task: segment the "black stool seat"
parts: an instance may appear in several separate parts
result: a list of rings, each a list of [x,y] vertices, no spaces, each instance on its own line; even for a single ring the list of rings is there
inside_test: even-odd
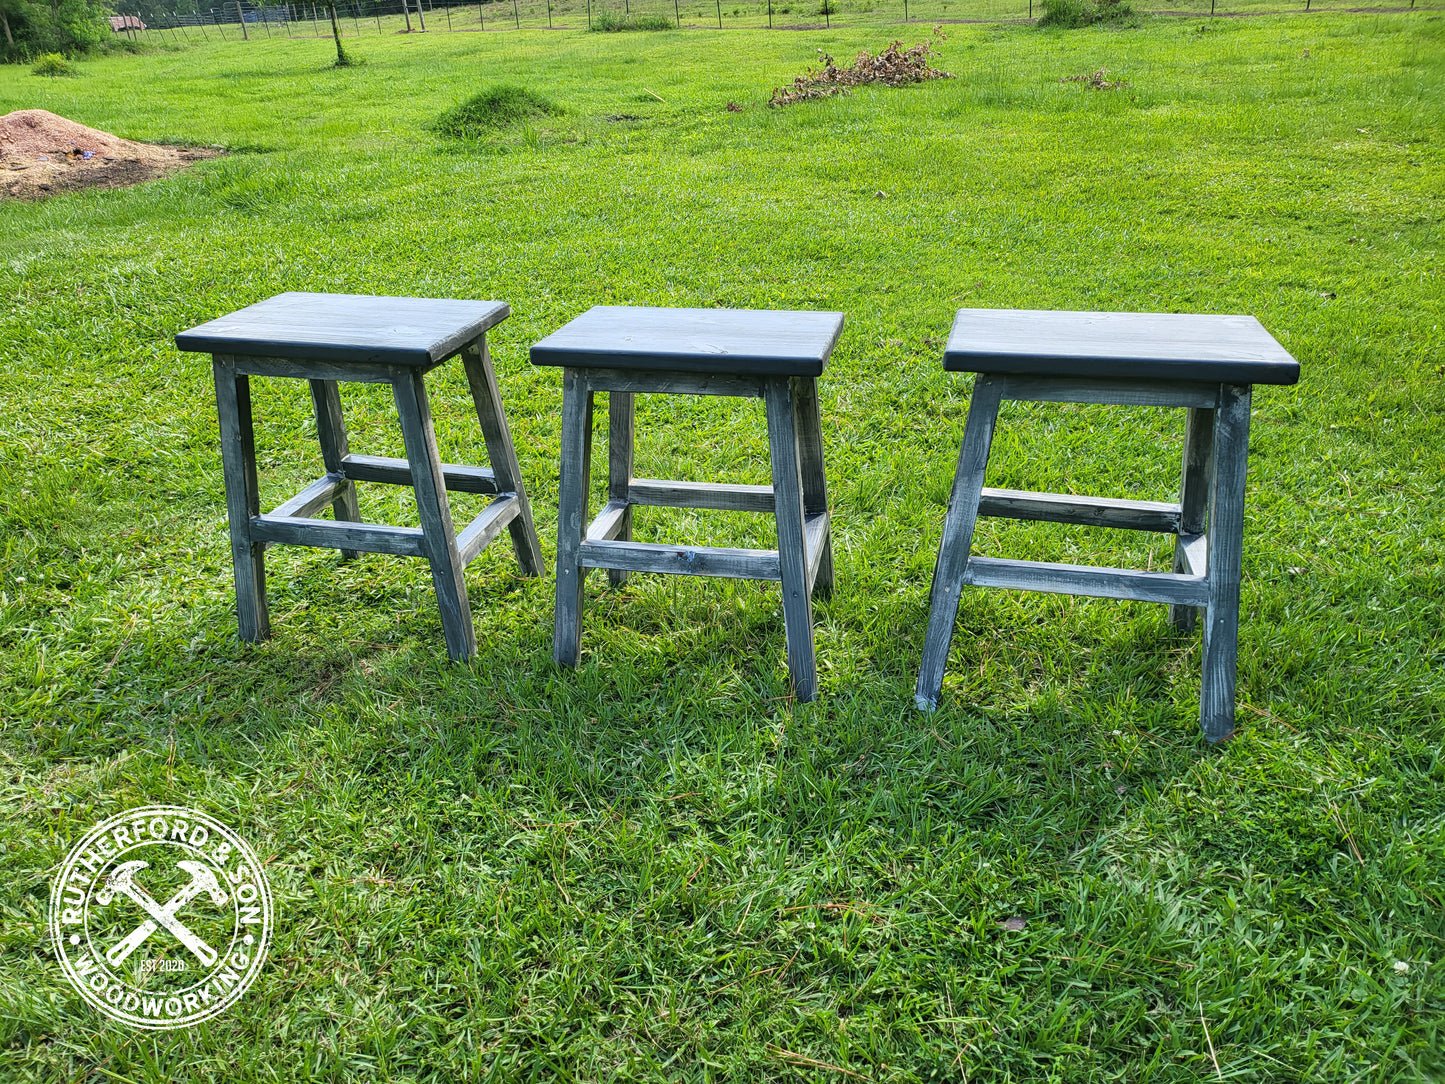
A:
[[[843,314],[830,312],[596,306],[530,348],[533,364],[769,376],[820,376],[843,329]]]
[[[542,562],[531,511],[487,347],[486,332],[509,315],[509,306],[502,302],[288,292],[179,333],[179,349],[212,354],[241,637],[254,643],[271,635],[263,551],[272,543],[332,547],[347,557],[372,552],[427,558],[430,564],[448,650],[453,659],[466,659],[476,652],[476,638],[463,575],[467,565],[505,528],[524,573],[541,575]],[[260,510],[250,376],[306,379],[309,383],[326,474],[267,514]],[[441,462],[424,378],[427,371],[460,354],[491,464],[490,468]],[[391,384],[406,449],[405,459],[351,453],[338,389],[341,381]],[[414,490],[420,528],[362,522],[355,483],[359,481],[404,485]],[[495,497],[459,534],[454,530],[447,494],[448,490]],[[334,520],[314,516],[329,503]]]
[[[176,336],[180,350],[219,354],[260,355],[355,364],[378,363],[432,367],[452,356],[509,316],[511,310],[506,302],[287,292],[202,324]]]
[[[1188,381],[1212,383],[1292,385],[1299,380],[1299,364],[1252,316],[1234,315],[962,309],[957,313],[944,353],[945,370],[1005,374]]]

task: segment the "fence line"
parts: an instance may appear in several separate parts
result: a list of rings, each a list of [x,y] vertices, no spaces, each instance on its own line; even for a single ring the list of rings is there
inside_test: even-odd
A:
[[[548,29],[675,28],[803,29],[878,25],[1026,21],[1041,13],[1042,0],[467,0],[434,4],[424,0],[337,0],[338,27],[345,38],[412,32],[469,32],[514,29]],[[266,6],[242,0],[223,0],[219,7],[188,13],[153,12],[147,16],[131,15],[117,32],[138,40],[153,38],[189,43],[276,37],[332,37],[329,8],[312,0]],[[1399,12],[1442,8],[1441,0],[1411,0],[1388,7],[1362,7],[1360,0],[1162,0],[1171,7],[1147,10],[1156,15],[1229,16],[1338,11]]]

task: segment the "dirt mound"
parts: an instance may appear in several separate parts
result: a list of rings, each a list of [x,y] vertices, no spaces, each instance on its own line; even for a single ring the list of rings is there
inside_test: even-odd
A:
[[[38,199],[61,192],[92,188],[111,188],[141,183],[176,171],[197,160],[214,157],[223,152],[209,148],[180,148],[133,142],[76,123],[44,110],[18,110],[0,118],[0,198]]]

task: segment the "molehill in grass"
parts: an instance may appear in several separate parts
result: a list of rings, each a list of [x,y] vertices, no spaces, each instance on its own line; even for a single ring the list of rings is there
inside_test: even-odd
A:
[[[465,101],[441,113],[428,126],[433,132],[455,139],[477,139],[490,132],[537,118],[559,115],[565,111],[557,104],[529,89],[513,85],[497,84],[482,91]]]

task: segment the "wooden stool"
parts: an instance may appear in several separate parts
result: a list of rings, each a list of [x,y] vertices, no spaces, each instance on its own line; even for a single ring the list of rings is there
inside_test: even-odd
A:
[[[1214,743],[1233,731],[1245,484],[1252,383],[1292,385],[1299,377],[1299,364],[1250,316],[1095,313],[967,309],[958,311],[945,351],[944,368],[977,374],[932,586],[930,616],[916,692],[918,707],[932,711],[939,699],[962,584],[1169,603],[1172,623],[1185,632],[1193,628],[1197,609],[1205,614],[1200,718],[1205,737]],[[983,481],[999,405],[1004,399],[1188,408],[1180,501],[1176,503],[1108,499],[984,488]],[[1162,532],[1177,535],[1173,573],[1153,572],[969,556],[974,526],[979,515]]]
[[[464,568],[506,526],[524,574],[539,575],[543,568],[535,528],[487,349],[485,332],[509,316],[509,305],[500,302],[300,293],[284,293],[177,335],[180,350],[212,353],[241,637],[254,643],[270,635],[265,593],[264,547],[272,543],[340,548],[345,558],[363,551],[429,558],[449,655],[462,660],[476,653],[476,641],[464,580]],[[309,379],[326,474],[269,514],[260,514],[249,384],[249,375]],[[491,469],[440,462],[423,376],[460,352],[492,465]],[[339,380],[391,384],[406,447],[406,459],[350,454],[338,390]],[[411,486],[415,493],[421,529],[361,523],[354,484],[358,480]],[[497,495],[459,535],[454,533],[446,491]],[[336,521],[313,518],[313,512],[331,503]]]
[[[833,584],[829,520],[816,383],[842,330],[840,313],[611,307],[595,307],[532,347],[532,363],[564,367],[554,657],[558,663],[574,667],[579,659],[583,580],[589,568],[606,568],[614,585],[625,581],[628,571],[781,580],[789,667],[797,699],[810,702],[818,695],[810,598],[814,590],[827,595]],[[717,484],[634,478],[632,474],[634,393],[758,396],[765,401],[773,477],[773,486]],[[716,509],[774,513],[779,547],[775,551],[649,544],[632,542],[632,507],[638,505]],[[593,397],[598,390],[609,393],[609,502],[587,527]]]

